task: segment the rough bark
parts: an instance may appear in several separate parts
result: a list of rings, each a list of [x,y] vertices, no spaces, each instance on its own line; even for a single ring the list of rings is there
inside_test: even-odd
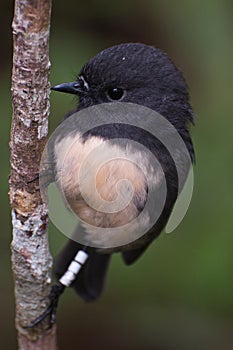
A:
[[[49,57],[49,39],[51,0],[15,0],[15,10],[13,22],[13,60],[12,83],[12,95],[13,111],[10,146],[11,156],[10,193],[9,193],[12,210],[13,238],[11,247],[12,251],[12,264],[15,283],[16,325],[18,336],[19,350],[35,350],[56,349],[56,337],[55,326],[47,331],[47,320],[33,329],[23,328],[43,312],[48,302],[47,297],[50,291],[52,259],[49,250],[47,235],[48,217],[48,207],[41,199],[38,181],[29,182],[38,176],[40,160],[46,141],[48,125],[49,103],[49,70],[50,66]]]

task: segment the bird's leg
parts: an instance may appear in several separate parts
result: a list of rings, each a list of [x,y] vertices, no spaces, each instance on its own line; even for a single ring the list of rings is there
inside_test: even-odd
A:
[[[50,299],[50,303],[44,313],[43,313],[33,321],[25,328],[32,328],[39,324],[42,321],[48,316],[50,316],[49,327],[50,329],[55,322],[56,311],[59,299],[62,293],[64,292],[65,286],[59,282],[54,285],[53,285],[50,293],[48,297]]]
[[[56,311],[60,296],[64,292],[65,288],[70,286],[75,279],[78,273],[82,267],[85,263],[89,255],[83,250],[79,250],[65,272],[61,277],[57,284],[53,285],[50,293],[48,297],[50,299],[50,303],[47,309],[28,326],[25,328],[32,328],[37,325],[48,316],[50,317],[49,329],[55,322]]]
[[[50,183],[54,182],[55,180],[55,172],[53,168],[47,168],[47,169],[39,173],[36,177],[26,183],[29,184],[41,179],[45,178],[45,180],[41,181],[41,183],[40,185],[44,188],[48,187]]]

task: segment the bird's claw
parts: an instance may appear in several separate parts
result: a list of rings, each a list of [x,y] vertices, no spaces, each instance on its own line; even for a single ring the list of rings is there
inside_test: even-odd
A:
[[[50,304],[47,308],[44,313],[43,313],[39,316],[27,326],[24,328],[32,328],[36,326],[48,316],[50,316],[49,324],[48,329],[49,329],[54,325],[56,317],[56,311],[60,295],[63,293],[65,287],[60,283],[56,283],[58,284],[53,285],[50,293],[48,298],[51,300]]]

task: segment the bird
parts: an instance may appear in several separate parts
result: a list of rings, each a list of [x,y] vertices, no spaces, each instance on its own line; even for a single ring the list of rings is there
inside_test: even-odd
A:
[[[161,214],[151,228],[140,237],[125,244],[112,247],[102,248],[95,245],[91,246],[70,239],[55,261],[55,275],[58,282],[52,289],[50,296],[51,303],[45,313],[32,322],[29,327],[33,327],[50,314],[51,325],[55,320],[56,307],[61,293],[69,286],[73,287],[80,297],[86,301],[94,301],[100,297],[104,288],[109,264],[113,253],[121,253],[125,265],[131,265],[146,251],[148,247],[163,230],[170,216],[179,194],[178,176],[175,162],[168,150],[158,139],[147,130],[143,130],[129,123],[111,123],[95,127],[78,136],[75,151],[75,155],[70,162],[69,171],[65,169],[63,181],[69,204],[79,215],[84,223],[81,227],[84,235],[89,225],[114,228],[123,225],[128,219],[135,219],[143,211],[148,195],[148,184],[138,168],[142,165],[148,172],[150,162],[136,146],[127,153],[127,157],[131,158],[135,161],[132,165],[120,160],[113,161],[111,166],[106,165],[104,169],[104,175],[99,175],[100,190],[111,202],[117,180],[125,176],[136,186],[131,202],[126,209],[114,214],[106,213],[90,208],[80,193],[81,184],[72,180],[80,162],[84,156],[87,148],[104,143],[106,149],[121,149],[120,155],[124,154],[129,139],[140,143],[151,151],[153,155],[158,160],[165,175],[166,185],[166,196]],[[196,158],[190,132],[190,127],[194,122],[194,113],[190,103],[189,90],[183,75],[166,53],[156,47],[141,43],[123,43],[105,49],[89,60],[82,68],[75,81],[54,86],[51,90],[75,95],[78,99],[77,106],[64,117],[64,121],[71,125],[72,115],[102,105],[106,108],[120,103],[126,106],[133,104],[153,111],[164,117],[172,126],[183,140],[192,164]],[[61,154],[69,140],[66,132],[53,146],[54,179],[59,183],[60,179],[59,165],[63,160]],[[157,169],[153,164],[152,176],[148,176],[148,181],[156,183]],[[123,140],[123,146],[114,143],[117,138]],[[155,198],[160,185],[159,181],[154,191]],[[184,175],[184,183],[187,176],[188,168]],[[183,151],[179,149],[178,156]]]

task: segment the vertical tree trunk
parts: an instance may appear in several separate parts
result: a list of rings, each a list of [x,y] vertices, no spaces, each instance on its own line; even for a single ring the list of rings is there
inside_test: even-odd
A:
[[[10,190],[9,194],[12,210],[13,238],[12,245],[12,264],[15,282],[16,326],[18,333],[19,350],[42,350],[47,349],[52,350],[56,349],[56,334],[55,327],[47,331],[46,321],[33,329],[23,328],[43,312],[48,302],[47,297],[50,290],[52,258],[49,251],[47,235],[48,215],[48,209],[46,204],[42,202],[39,189],[38,181],[29,182],[38,176],[41,155],[46,142],[49,108],[49,39],[51,0],[15,0],[15,10],[13,22],[13,35],[14,41],[13,56],[12,89],[13,112],[10,144],[11,156]]]

